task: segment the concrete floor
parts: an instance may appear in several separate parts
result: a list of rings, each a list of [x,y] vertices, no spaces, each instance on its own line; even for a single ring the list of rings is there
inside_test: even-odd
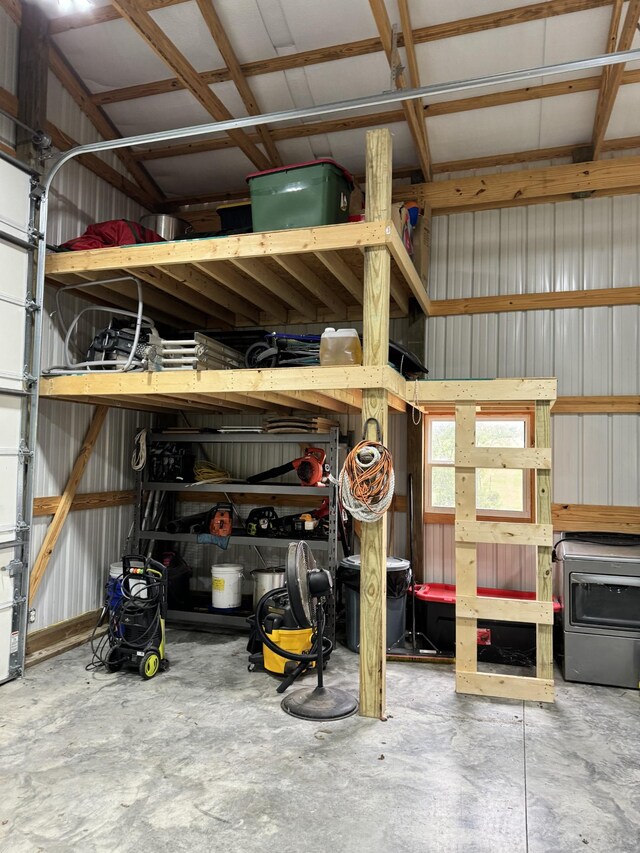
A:
[[[552,707],[454,695],[451,667],[397,663],[388,665],[388,722],[353,717],[337,723],[319,724],[294,720],[281,711],[272,678],[246,672],[245,639],[174,631],[168,640],[172,669],[146,684],[133,674],[86,674],[87,646],[30,669],[23,680],[0,687],[0,850],[6,853],[101,853],[105,851],[224,851],[228,853],[497,853],[573,853],[636,853],[640,848],[640,763],[638,759],[640,698],[637,692],[558,683],[558,700]],[[327,673],[328,683],[357,691],[357,656],[343,649],[334,655]]]

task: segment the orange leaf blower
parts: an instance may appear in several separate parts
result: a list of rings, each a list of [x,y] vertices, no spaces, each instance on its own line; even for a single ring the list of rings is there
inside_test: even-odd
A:
[[[326,463],[326,454],[324,450],[314,447],[307,447],[303,456],[279,466],[260,473],[247,478],[248,483],[253,484],[266,481],[295,470],[303,485],[308,486],[321,486],[325,485],[330,472],[328,463]]]

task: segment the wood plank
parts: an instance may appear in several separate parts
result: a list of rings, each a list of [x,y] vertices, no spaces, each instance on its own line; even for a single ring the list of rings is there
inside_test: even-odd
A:
[[[17,120],[36,130],[44,130],[46,124],[48,71],[47,57],[49,46],[48,19],[42,8],[35,4],[28,3],[24,6],[18,37],[17,91],[18,105]],[[17,158],[37,170],[40,165],[38,152],[33,145],[31,132],[16,124],[15,129],[16,152]]]
[[[391,225],[383,222],[358,222],[345,224],[269,232],[260,232],[229,237],[150,244],[54,254],[47,256],[47,274],[93,271],[108,271],[141,266],[168,265],[178,263],[201,263],[242,259],[268,257],[279,254],[299,254],[386,245],[388,237],[386,230]]]
[[[464,542],[551,546],[553,542],[553,528],[551,524],[521,524],[506,522],[471,522],[455,521],[455,541]]]
[[[221,308],[210,300],[195,293],[191,293],[179,284],[176,278],[165,273],[161,267],[149,267],[123,270],[151,285],[151,303],[154,308],[159,308],[165,312],[169,311],[172,303],[153,293],[154,289],[178,301],[178,304],[174,303],[175,309],[174,318],[186,309],[186,314],[183,319],[191,318],[190,322],[194,325],[207,325],[205,318],[209,317],[213,318],[219,315],[221,320],[228,325],[235,325],[235,316]],[[127,285],[120,285],[120,292],[124,292]],[[150,289],[142,291],[148,296]],[[198,316],[195,312],[202,312],[202,316]]]
[[[51,43],[49,47],[49,64],[51,69],[80,109],[99,133],[105,139],[113,139],[120,138],[121,134],[102,108],[93,103],[89,90],[55,44]],[[130,151],[126,149],[116,149],[113,153],[120,160],[137,183],[149,201],[144,206],[149,207],[163,200],[164,196],[155,182],[138,162]]]
[[[112,0],[112,4],[155,53],[159,56],[202,106],[214,119],[222,121],[234,118],[224,104],[202,79],[196,70],[170,40],[150,15],[139,7],[133,0]],[[228,134],[253,164],[260,170],[268,169],[270,164],[265,156],[247,137],[243,130],[229,130]]]
[[[404,246],[396,228],[392,226],[388,234],[388,248],[410,289],[424,313],[428,315],[432,314],[432,304],[428,296],[426,286],[417,271]]]
[[[51,33],[56,34],[101,23],[105,23],[120,19],[121,15],[117,9],[110,5],[98,7],[94,6],[81,12],[57,17],[51,20]],[[147,11],[160,9],[190,1],[188,0],[137,0],[139,6]]]
[[[252,394],[257,391],[281,391],[306,389],[323,392],[344,389],[384,388],[405,398],[405,382],[401,376],[386,365],[285,368],[274,370],[211,370],[182,372],[169,371],[103,375],[75,375],[43,378],[40,385],[41,395],[47,397],[81,396],[85,394],[102,395],[157,395],[179,393],[211,394],[220,393],[239,393]],[[386,358],[387,346],[386,340],[384,350]]]
[[[384,719],[386,712],[386,581],[387,519],[386,514],[374,522],[362,524],[361,538],[360,633],[360,715]],[[390,255],[384,246],[366,249],[364,267],[363,306],[363,363],[366,368],[380,369],[387,363],[388,355],[390,289]],[[385,222],[391,217],[391,181],[392,151],[391,134],[387,129],[368,132],[366,136],[366,169],[367,175],[366,220]],[[382,442],[388,441],[388,402],[384,384],[364,390],[362,404],[362,420],[365,438],[378,440],[374,422],[379,424]]]
[[[553,405],[552,415],[577,414],[599,414],[603,413],[614,414],[640,414],[640,395],[617,395],[613,396],[559,396]]]
[[[31,606],[34,600],[73,502],[77,489],[102,428],[109,409],[105,406],[97,406],[92,419],[66,485],[59,505],[48,528],[37,557],[31,569],[29,587],[29,605]]]
[[[495,296],[440,300],[431,301],[428,312],[430,316],[447,316],[481,314],[553,309],[599,307],[617,305],[640,304],[640,286],[590,289],[586,290],[504,295]]]
[[[478,380],[428,380],[415,383],[407,382],[405,399],[422,404],[449,404],[466,401],[481,404],[489,403],[530,402],[537,400],[548,400],[555,399],[557,383],[555,379],[537,378],[516,378],[512,379]]]
[[[455,465],[470,468],[526,469],[551,468],[551,448],[489,448],[476,448],[468,451],[456,448]]]
[[[4,9],[11,20],[18,25],[20,25],[22,18],[22,5],[21,0],[0,0],[0,8]]]
[[[95,627],[102,608],[98,608],[69,619],[58,622],[43,629],[28,632],[26,640],[26,652],[27,656],[33,655],[76,636],[90,631]]]
[[[346,312],[347,306],[343,300],[326,286],[325,282],[299,257],[294,255],[278,255],[272,257],[279,265],[302,285],[312,295],[330,309],[337,312]]]
[[[247,258],[241,259],[231,258],[231,263],[237,267],[244,273],[252,278],[272,294],[292,306],[311,322],[316,321],[317,311],[316,306],[293,286],[259,260],[255,258]]]
[[[640,506],[618,506],[575,504],[565,504],[553,503],[552,508],[552,522],[555,531],[591,532],[596,531],[636,534],[640,533]]]
[[[509,699],[550,703],[554,701],[554,685],[553,680],[510,675],[456,671],[456,691],[460,693]]]
[[[280,322],[287,323],[287,307],[278,300],[273,298],[272,293],[267,293],[253,282],[240,274],[236,268],[229,264],[217,262],[198,262],[193,265],[211,279],[219,282],[241,298],[259,307],[269,316]]]
[[[430,204],[435,214],[461,211],[478,205],[498,207],[505,203],[527,204],[536,200],[604,189],[608,190],[640,186],[640,156],[581,163],[575,163],[538,169],[468,177],[412,186],[409,191],[412,196],[421,195]]]
[[[131,490],[110,491],[76,494],[71,502],[70,511],[82,511],[92,509],[100,509],[133,504],[137,494]],[[47,497],[35,497],[33,505],[33,517],[41,517],[55,514],[62,499],[62,496],[49,496]]]
[[[456,589],[460,596],[475,597],[477,593],[477,548],[475,542],[461,542],[456,535],[455,552],[455,567]],[[455,614],[456,620],[456,670],[461,669],[472,672],[477,670],[477,620],[473,618],[461,618],[456,604]],[[476,517],[476,474],[473,468],[455,466],[455,516],[457,520],[474,524]],[[475,404],[466,402],[455,406],[455,438],[456,452],[467,451],[475,446]]]
[[[198,8],[225,63],[232,79],[240,95],[249,115],[259,116],[263,114],[264,110],[262,110],[243,73],[231,43],[213,4],[212,0],[197,0]],[[282,166],[282,161],[269,130],[265,125],[257,127],[258,135],[268,155],[273,167]]]
[[[616,51],[619,30],[623,7],[625,0],[614,0],[611,12],[610,24],[605,46],[605,53],[612,53]],[[602,99],[605,95],[612,68],[612,66],[606,66],[602,69],[598,103],[596,110],[596,116],[600,112]]]
[[[325,251],[315,253],[318,259],[334,276],[340,285],[341,285],[348,291],[358,304],[363,305],[363,285],[361,281],[338,253],[334,251]]]
[[[607,130],[624,71],[624,65],[618,63],[606,73],[606,67],[603,71],[604,84],[601,89],[595,116],[592,140],[592,159],[597,160],[601,153],[602,143]],[[640,0],[630,0],[622,29],[617,42],[617,51],[623,51],[630,49],[633,41],[640,16]],[[616,8],[612,19],[616,18]]]
[[[432,178],[430,152],[421,107],[413,101],[403,101],[402,108],[412,137],[416,148],[421,169],[425,180],[429,182]],[[380,37],[381,43],[391,70],[395,72],[395,84],[398,89],[406,88],[406,80],[401,66],[397,66],[392,47],[392,29],[384,0],[368,0]],[[413,49],[413,42],[411,37],[407,47]],[[407,7],[406,16],[410,14]]]
[[[538,678],[553,680],[553,625],[537,625],[536,627],[536,674]],[[539,601],[550,602],[553,594],[552,549],[551,542],[537,547],[536,597]],[[537,510],[536,517],[539,525],[552,526],[551,495],[551,461],[547,469],[536,471],[536,502]],[[535,406],[535,447],[548,447],[551,442],[550,402],[538,401]]]
[[[475,619],[533,623],[551,626],[554,618],[552,603],[547,601],[525,600],[501,598],[456,595],[456,616],[469,619]]]
[[[158,268],[168,276],[183,284],[188,290],[186,301],[192,303],[197,299],[197,295],[204,297],[211,305],[214,315],[216,312],[221,320],[235,324],[233,315],[228,312],[240,314],[255,323],[259,322],[259,312],[253,304],[247,300],[239,297],[214,281],[210,276],[199,270],[186,264],[169,264],[166,268],[160,267]]]
[[[579,12],[610,5],[614,0],[544,0],[536,3],[418,28],[413,30],[413,40],[416,45],[494,29],[522,24],[551,17]],[[330,62],[381,52],[383,48],[380,38],[374,37],[351,42],[321,47],[301,52],[244,63],[240,67],[244,76],[256,76],[274,73],[321,63]],[[105,104],[175,91],[187,87],[178,79],[172,78],[100,93],[94,96],[96,103]],[[207,85],[232,79],[227,67],[201,73],[201,78]],[[404,46],[404,37],[399,32],[398,47]],[[76,27],[80,23],[76,17]]]

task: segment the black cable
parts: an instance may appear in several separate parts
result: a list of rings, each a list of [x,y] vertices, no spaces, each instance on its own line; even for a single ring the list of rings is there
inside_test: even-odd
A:
[[[267,592],[259,601],[256,607],[255,623],[258,635],[262,642],[272,651],[276,654],[286,659],[294,661],[308,661],[313,662],[318,660],[317,644],[319,633],[317,630],[312,636],[312,644],[310,652],[305,654],[301,653],[299,654],[285,650],[275,644],[267,635],[262,625],[262,615],[266,602],[277,595],[286,592],[286,587],[282,587]],[[323,649],[324,655],[329,655],[333,649],[333,644],[329,638],[322,636]]]

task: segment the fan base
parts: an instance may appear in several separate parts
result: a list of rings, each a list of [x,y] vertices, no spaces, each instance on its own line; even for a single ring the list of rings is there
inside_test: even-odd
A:
[[[301,719],[320,721],[339,720],[353,715],[358,709],[358,701],[348,693],[338,688],[314,687],[316,688],[301,688],[282,699],[281,707],[290,715]]]

